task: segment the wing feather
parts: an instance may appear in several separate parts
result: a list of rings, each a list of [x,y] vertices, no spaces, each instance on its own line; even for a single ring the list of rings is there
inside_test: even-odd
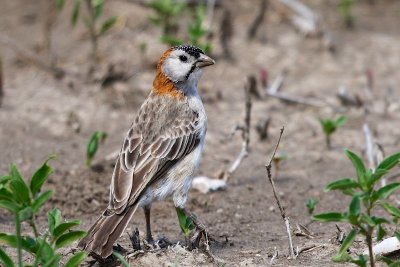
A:
[[[173,104],[160,101],[160,97],[156,98],[149,98],[141,108],[137,117],[128,132],[114,170],[110,191],[110,197],[109,212],[122,212],[129,203],[134,203],[139,195],[149,183],[165,176],[169,169],[181,159],[193,151],[200,141],[199,135],[201,130],[198,126],[199,117],[197,113],[192,111],[185,102],[173,109]],[[146,111],[152,111],[151,114],[146,114]],[[160,109],[160,113],[155,111]],[[161,126],[160,122],[164,122]]]

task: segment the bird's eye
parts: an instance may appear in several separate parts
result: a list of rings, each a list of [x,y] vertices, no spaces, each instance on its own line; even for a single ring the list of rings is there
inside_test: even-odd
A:
[[[181,55],[180,57],[179,55],[179,58],[182,62],[186,62],[187,61],[187,57],[185,55]]]

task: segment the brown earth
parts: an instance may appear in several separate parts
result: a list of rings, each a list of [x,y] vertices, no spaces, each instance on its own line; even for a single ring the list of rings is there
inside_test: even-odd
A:
[[[270,97],[254,101],[252,115],[251,152],[229,182],[226,190],[204,195],[192,190],[188,205],[209,228],[209,232],[220,242],[212,244],[212,251],[218,261],[213,263],[202,252],[189,252],[177,247],[155,253],[147,253],[130,262],[134,266],[268,266],[275,249],[279,251],[279,257],[273,261],[275,266],[336,266],[330,260],[340,247],[330,240],[337,234],[334,224],[311,223],[305,204],[306,199],[311,197],[319,200],[316,212],[345,209],[348,200],[335,193],[322,193],[322,187],[332,180],[341,177],[354,176],[354,172],[342,149],[348,148],[360,154],[366,149],[362,128],[363,122],[368,122],[387,154],[398,151],[400,147],[399,106],[400,26],[400,2],[393,0],[379,0],[373,5],[358,0],[354,7],[355,29],[346,29],[338,14],[335,1],[306,1],[323,19],[326,28],[330,30],[337,46],[336,54],[326,51],[320,38],[306,38],[296,31],[285,17],[272,6],[260,34],[266,36],[266,43],[258,38],[251,42],[246,41],[246,31],[257,11],[259,1],[228,1],[234,20],[234,35],[231,45],[236,60],[232,63],[220,58],[221,50],[215,34],[213,54],[218,63],[204,73],[200,86],[209,120],[205,150],[199,174],[210,176],[225,168],[240,150],[241,142],[239,134],[229,141],[227,137],[233,126],[242,121],[244,114],[243,88],[247,75],[258,75],[260,68],[268,69],[271,82],[281,71],[287,71],[283,91],[292,95],[320,99],[327,103],[323,108],[287,104]],[[146,20],[151,11],[139,5],[117,0],[108,3],[105,15],[118,14],[127,19],[100,40],[101,60],[94,73],[95,79],[87,80],[90,48],[87,33],[82,25],[72,30],[69,25],[70,6],[60,14],[53,30],[53,51],[57,56],[57,63],[69,72],[64,79],[58,80],[25,60],[10,47],[0,44],[4,65],[5,95],[0,111],[0,173],[6,173],[9,163],[15,162],[26,178],[51,154],[56,154],[58,159],[50,163],[56,169],[47,186],[55,190],[55,195],[47,208],[54,206],[59,207],[67,218],[80,218],[83,222],[82,228],[87,229],[107,205],[109,183],[113,166],[112,153],[118,151],[124,136],[140,104],[148,94],[154,74],[154,63],[166,47],[158,41],[159,31]],[[0,0],[0,33],[14,38],[21,45],[33,51],[41,44],[43,23],[43,1]],[[294,243],[300,249],[314,245],[320,246],[309,252],[302,252],[296,260],[288,260],[286,233],[267,178],[264,164],[272,151],[282,125],[286,129],[279,149],[291,157],[281,164],[276,184],[293,227],[298,223],[305,225],[317,236],[312,239],[294,236]],[[172,202],[166,201],[153,204],[152,219],[154,235],[183,242]],[[369,113],[362,108],[342,108],[336,96],[338,86],[345,86],[351,92],[363,96],[366,85],[365,71],[371,67],[374,77],[373,100],[367,104]],[[108,131],[109,136],[96,155],[97,171],[88,169],[84,166],[86,143],[94,130]],[[333,150],[326,149],[318,118],[337,117],[340,112],[348,117],[348,123],[333,136]],[[101,87],[99,80],[111,64],[131,75],[126,81],[119,81],[106,88]],[[257,122],[268,116],[272,119],[267,141],[260,141],[254,128]],[[144,215],[139,211],[129,225],[128,232],[138,227],[144,233]],[[0,218],[0,230],[13,231],[12,218],[2,212]],[[118,243],[130,250],[128,235],[123,235]],[[138,48],[141,43],[147,43],[147,52],[143,56]],[[221,9],[216,9],[215,22],[221,19]],[[46,219],[44,214],[39,217],[43,228]],[[348,226],[342,225],[342,229],[349,230]],[[35,53],[44,57],[43,52]]]

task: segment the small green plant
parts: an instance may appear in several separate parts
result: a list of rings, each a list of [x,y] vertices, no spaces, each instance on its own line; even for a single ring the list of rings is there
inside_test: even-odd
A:
[[[117,16],[113,16],[107,19],[103,20],[100,26],[98,25],[103,14],[105,0],[79,0],[74,0],[74,4],[73,11],[71,17],[71,22],[72,26],[76,25],[81,13],[81,7],[82,1],[86,2],[87,11],[89,15],[83,17],[83,21],[89,32],[92,46],[92,56],[94,60],[98,60],[98,39],[111,29],[117,21],[118,17]],[[63,2],[63,0],[56,0],[59,2]],[[63,7],[63,4],[60,6]]]
[[[170,46],[179,45],[188,42],[197,46],[207,53],[211,51],[211,43],[207,42],[203,43],[201,39],[207,35],[208,31],[203,27],[203,23],[205,14],[205,9],[203,5],[198,5],[195,10],[194,22],[188,25],[187,31],[186,33],[187,37],[182,39],[182,38],[177,37],[178,29],[177,19],[182,18],[182,13],[186,10],[187,6],[184,2],[176,2],[172,0],[153,0],[149,6],[155,11],[156,15],[149,17],[150,21],[157,26],[161,27],[163,33],[160,41]]]
[[[354,22],[354,18],[352,14],[351,13],[351,9],[354,3],[354,1],[352,0],[340,0],[340,2],[338,8],[340,14],[344,20],[347,27],[352,27]]]
[[[212,47],[211,48],[211,43],[207,42],[202,44],[201,39],[209,32],[203,27],[203,23],[205,14],[205,9],[203,5],[198,5],[196,9],[195,20],[195,22],[188,27],[188,36],[190,41],[193,45],[197,46],[203,50],[206,53],[210,52]]]
[[[318,201],[312,198],[308,198],[306,201],[306,206],[309,214],[312,215],[316,206],[318,203]]]
[[[155,15],[150,16],[149,19],[154,25],[161,27],[163,36],[168,36],[173,35],[177,32],[178,28],[178,24],[177,22],[179,18],[180,13],[186,9],[186,4],[184,1],[164,0],[153,0],[149,3],[149,7],[151,7],[155,13]]]
[[[355,169],[357,175],[357,179],[343,178],[330,183],[325,187],[325,191],[338,190],[344,195],[348,195],[352,198],[349,204],[348,212],[331,212],[319,214],[314,216],[314,220],[325,222],[348,222],[353,228],[344,240],[338,253],[332,260],[338,262],[350,262],[360,266],[367,266],[367,256],[361,255],[357,258],[353,258],[347,251],[354,241],[357,235],[363,235],[367,244],[369,253],[369,262],[371,267],[375,266],[374,259],[374,255],[372,251],[372,238],[375,233],[378,241],[382,240],[386,233],[384,224],[396,223],[400,217],[400,209],[390,204],[388,198],[390,195],[400,188],[400,183],[397,182],[388,184],[386,186],[376,189],[378,183],[380,179],[399,163],[400,157],[400,152],[387,157],[378,165],[376,169],[366,169],[362,159],[357,155],[349,150],[345,150],[346,155],[351,161]],[[390,220],[383,217],[376,216],[372,213],[379,206],[388,213],[393,218]]]
[[[188,237],[192,229],[193,230],[195,227],[192,218],[188,217],[183,211],[182,209],[178,208],[176,208],[176,210],[178,217],[180,227],[182,231],[182,232],[186,238]]]
[[[344,125],[347,120],[348,119],[344,116],[341,116],[335,120],[331,119],[320,119],[320,121],[325,137],[326,144],[328,148],[331,148],[331,135],[338,129],[342,126]]]
[[[95,131],[92,135],[87,145],[86,162],[87,167],[91,166],[91,163],[97,151],[100,144],[101,143],[107,138],[107,132]]]
[[[4,176],[0,177],[0,208],[8,211],[14,215],[15,234],[5,233],[0,233],[0,244],[17,250],[17,263],[14,263],[11,257],[0,247],[0,261],[7,267],[40,266],[57,267],[64,256],[59,250],[66,247],[75,241],[83,237],[86,233],[83,231],[70,230],[81,223],[77,220],[67,221],[62,220],[61,212],[57,209],[48,212],[48,227],[43,233],[39,233],[37,229],[36,216],[44,205],[50,198],[52,194],[52,190],[42,191],[42,187],[53,170],[48,164],[50,157],[44,163],[33,175],[28,185],[22,177],[17,168],[14,164],[11,165],[9,174]],[[64,266],[69,267],[79,266],[86,256],[86,252],[79,252],[69,258]],[[33,233],[24,236],[21,231],[21,227],[23,223],[27,223],[30,227]],[[26,264],[25,259],[23,265],[23,253],[29,253],[33,258],[32,262]]]

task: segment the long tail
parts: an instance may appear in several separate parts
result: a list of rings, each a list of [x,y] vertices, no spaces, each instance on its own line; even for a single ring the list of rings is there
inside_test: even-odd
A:
[[[132,205],[134,206],[127,207],[126,211],[121,214],[113,214],[108,216],[102,215],[94,224],[89,230],[87,235],[79,242],[78,247],[79,247],[89,252],[93,252],[99,255],[103,258],[107,257],[112,253],[113,249],[113,245],[115,241],[119,238],[127,226],[128,223],[137,209],[137,205]]]

